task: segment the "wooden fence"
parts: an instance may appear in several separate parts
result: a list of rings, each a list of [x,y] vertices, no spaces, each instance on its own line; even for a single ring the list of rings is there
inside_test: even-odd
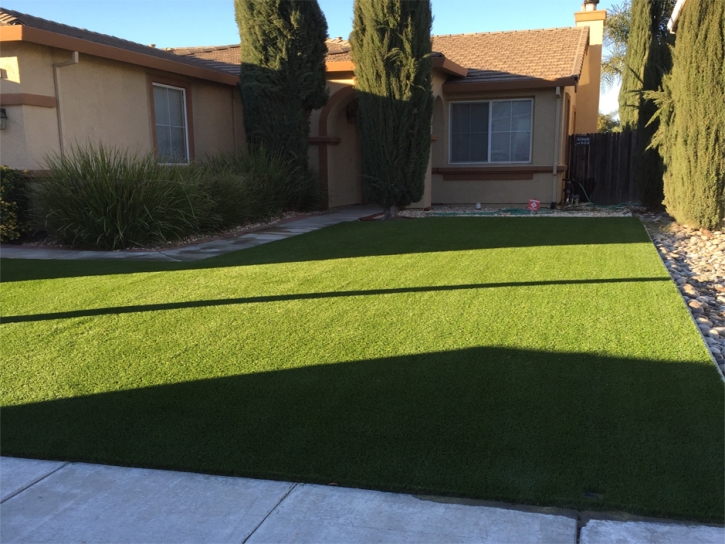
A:
[[[637,192],[633,157],[637,147],[637,134],[633,130],[627,132],[580,134],[570,135],[568,151],[568,168],[566,178],[572,181],[573,193],[580,194],[580,201],[586,202],[588,197],[593,203],[606,205],[640,201]]]

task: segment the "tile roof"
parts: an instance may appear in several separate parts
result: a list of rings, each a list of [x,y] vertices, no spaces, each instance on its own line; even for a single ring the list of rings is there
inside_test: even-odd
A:
[[[241,63],[240,47],[237,43],[236,45],[211,46],[166,48],[166,51],[185,57],[189,56],[199,58],[213,63],[216,69],[235,75],[239,75],[239,67]],[[335,62],[352,61],[349,42],[340,38],[326,39],[326,44],[328,49],[327,58],[327,62]]]
[[[200,68],[209,69],[218,71],[218,67],[202,58],[191,56],[180,56],[170,52],[112,36],[70,26],[0,7],[0,26],[8,26],[21,25],[95,43],[155,57]]]
[[[580,75],[588,40],[588,27],[567,27],[547,29],[433,36],[434,57],[442,55],[454,62],[469,69],[468,76],[462,82],[518,81],[530,78],[552,80]],[[191,56],[216,62],[218,68],[237,75],[241,61],[237,44],[217,47],[171,48],[167,50],[180,55]],[[328,62],[352,61],[349,42],[340,38],[327,39],[328,53],[327,58]]]
[[[588,27],[569,27],[565,28],[433,36],[433,49],[452,61],[469,69],[465,82],[501,81],[528,78],[551,80],[580,75],[584,56],[588,42]]]

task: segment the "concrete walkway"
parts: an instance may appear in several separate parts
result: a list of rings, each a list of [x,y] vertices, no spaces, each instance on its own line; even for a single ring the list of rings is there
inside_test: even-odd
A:
[[[175,249],[147,250],[91,251],[45,248],[4,246],[0,252],[2,258],[66,260],[131,260],[181,262],[187,262],[200,260],[290,237],[316,230],[339,223],[351,221],[380,212],[380,208],[375,206],[359,205],[334,210],[329,213],[305,217],[292,221],[270,225],[254,231],[208,241]]]
[[[54,462],[2,457],[0,463],[0,539],[4,544],[36,542],[57,543],[79,542],[158,543],[252,543],[325,542],[333,543],[406,542],[428,543],[471,542],[487,544],[576,544],[633,543],[662,544],[723,544],[725,531],[722,527],[658,521],[620,521],[590,518],[575,511],[546,508],[518,508],[510,505],[435,497],[426,497],[317,485],[77,463]]]

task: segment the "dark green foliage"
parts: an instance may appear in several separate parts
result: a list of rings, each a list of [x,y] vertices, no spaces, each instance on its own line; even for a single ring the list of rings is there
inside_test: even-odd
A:
[[[264,148],[291,161],[302,173],[307,170],[308,156],[309,118],[312,110],[321,108],[326,104],[328,96],[325,77],[325,65],[327,24],[316,0],[235,0],[236,18],[240,33],[242,62],[239,85],[244,112],[244,124],[250,150]]]
[[[12,169],[6,166],[0,166],[0,242],[17,242],[29,231],[30,227],[28,208],[28,179],[27,175],[17,170]]]
[[[51,176],[36,185],[34,191],[35,212],[45,224],[49,233],[64,243],[74,246],[111,250],[157,243],[184,237],[199,230],[201,220],[209,214],[210,200],[202,194],[197,184],[183,177],[184,171],[177,167],[159,165],[152,154],[141,156],[100,145],[74,149],[63,156],[52,156],[46,159]]]
[[[725,2],[709,0],[688,0],[679,17],[671,73],[663,79],[663,91],[650,94],[659,106],[658,115],[660,126],[653,142],[664,159],[665,166],[664,183],[665,205],[668,211],[679,223],[708,228],[720,228],[725,209]]]
[[[194,167],[196,176],[204,193],[208,195],[212,202],[210,228],[223,228],[241,225],[249,222],[270,219],[289,209],[314,208],[319,202],[319,181],[311,174],[305,174],[293,169],[288,160],[263,149],[248,153],[221,154],[207,159]]]
[[[116,249],[153,245],[175,240],[200,232],[217,230],[275,217],[287,210],[315,206],[317,186],[314,176],[296,171],[288,159],[260,149],[252,153],[221,154],[187,166],[159,165],[152,155],[139,156],[102,146],[86,148],[78,148],[62,157],[51,157],[47,160],[51,173],[49,178],[37,183],[34,191],[38,220],[45,224],[50,235],[68,245],[100,249]]]
[[[633,0],[630,10],[630,22],[625,64],[619,98],[620,105],[619,112],[622,130],[638,130],[638,150],[635,167],[639,197],[642,204],[651,209],[660,208],[663,198],[662,180],[663,164],[658,153],[650,147],[651,139],[657,128],[657,121],[650,122],[656,111],[656,107],[653,102],[645,97],[645,93],[659,88],[663,75],[669,71],[671,66],[670,43],[670,35],[665,25],[672,8],[673,0]]]
[[[599,113],[598,115],[597,132],[600,133],[618,132],[621,131],[620,126],[620,121],[616,118],[614,113],[605,114]]]
[[[433,103],[431,88],[432,69],[430,32],[432,21],[430,0],[355,0],[351,44],[357,82],[356,86],[362,141],[362,163],[365,192],[368,200],[380,204],[386,212],[386,217],[396,215],[397,209],[422,199],[424,190],[424,180],[430,153],[430,132]]]

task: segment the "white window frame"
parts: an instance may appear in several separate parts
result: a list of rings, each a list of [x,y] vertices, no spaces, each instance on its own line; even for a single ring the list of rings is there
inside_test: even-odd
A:
[[[448,163],[452,165],[478,165],[501,164],[531,164],[533,159],[533,133],[534,111],[534,98],[513,98],[511,99],[485,100],[455,101],[449,102],[448,129]],[[529,161],[491,161],[491,150],[492,134],[491,130],[492,122],[492,109],[494,103],[507,102],[517,102],[527,101],[531,103],[531,118],[529,146]],[[455,104],[479,104],[481,103],[489,103],[488,132],[488,147],[487,154],[489,161],[459,162],[452,162],[452,109]]]
[[[187,165],[191,163],[189,140],[189,128],[187,112],[188,105],[187,102],[186,89],[184,88],[160,83],[152,82],[152,87],[158,87],[170,89],[182,92],[184,128],[185,138],[186,162],[158,163],[164,165]],[[155,142],[157,158],[158,160],[158,138],[156,118],[156,105],[154,96],[152,92],[152,100],[154,100],[154,117],[153,121],[154,125],[154,133],[157,137]]]

